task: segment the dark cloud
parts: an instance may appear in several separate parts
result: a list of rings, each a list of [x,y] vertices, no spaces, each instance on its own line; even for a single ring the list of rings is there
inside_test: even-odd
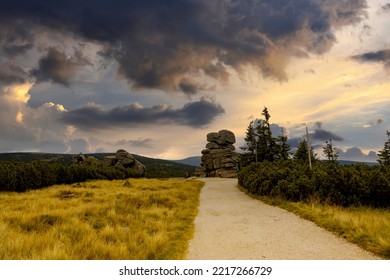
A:
[[[198,88],[197,84],[192,81],[187,79],[183,79],[180,83],[179,86],[180,90],[184,93],[188,95],[195,95],[197,93],[198,89]]]
[[[369,52],[354,56],[352,58],[359,61],[364,62],[379,62],[384,64],[386,68],[389,68],[390,70],[390,49],[386,49],[382,50],[374,52]]]
[[[227,1],[223,0],[210,1],[206,0],[175,0],[167,1],[153,0],[135,1],[113,0],[58,0],[54,2],[43,0],[3,0],[0,12],[0,25],[6,30],[11,30],[18,26],[17,38],[0,39],[6,41],[6,46],[16,46],[3,50],[10,55],[12,51],[20,54],[30,48],[35,35],[43,29],[48,32],[73,36],[81,41],[94,42],[105,48],[101,53],[105,59],[112,59],[118,61],[120,73],[136,88],[157,88],[168,91],[180,90],[187,94],[196,94],[198,83],[185,83],[187,78],[202,74],[221,82],[226,82],[229,75],[227,69],[232,67],[240,74],[245,66],[251,65],[266,77],[274,78],[282,81],[287,79],[285,68],[291,56],[303,56],[307,53],[320,54],[329,50],[336,41],[334,33],[337,28],[360,21],[365,16],[366,0],[333,1],[313,0],[244,1],[234,0]],[[65,73],[55,71],[49,65],[74,65],[53,51],[40,61],[40,67],[34,71],[39,80],[49,80],[68,85],[73,72],[63,69]]]
[[[39,68],[31,70],[31,74],[36,78],[38,82],[46,81],[50,81],[61,84],[65,86],[69,86],[72,79],[76,74],[78,69],[83,66],[84,66],[90,63],[82,56],[80,52],[76,51],[72,57],[67,57],[65,53],[60,51],[58,48],[50,47],[47,52],[47,55],[43,57],[39,60]]]
[[[314,132],[310,134],[310,138],[313,140],[325,141],[330,139],[336,141],[344,141],[344,138],[338,135],[326,130],[322,129],[322,123],[317,121],[316,126],[317,127]]]
[[[158,105],[151,107],[143,107],[136,103],[126,106],[116,107],[110,110],[105,110],[100,107],[95,105],[91,105],[65,113],[63,118],[63,122],[74,125],[84,130],[94,130],[128,126],[138,126],[152,124],[176,124],[194,127],[202,127],[210,123],[219,115],[224,113],[225,111],[221,106],[212,101],[202,99],[198,101],[185,104],[181,109],[174,109],[170,106],[164,105]]]
[[[19,44],[9,44],[5,46],[4,47],[3,49],[5,54],[12,57],[23,54],[27,51],[33,48],[33,44],[29,42],[25,43]]]
[[[34,33],[36,30],[32,24],[28,29],[25,22],[18,20],[6,20],[8,19],[0,20],[0,53],[2,52],[4,56],[14,59],[18,56],[23,54],[34,47]]]
[[[17,84],[21,84],[26,82],[28,77],[28,74],[19,66],[11,62],[7,62],[3,64],[0,64],[0,80],[4,85]]]

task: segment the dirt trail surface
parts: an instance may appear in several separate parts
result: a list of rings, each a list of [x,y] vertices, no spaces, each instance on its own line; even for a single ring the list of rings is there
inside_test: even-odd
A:
[[[336,236],[312,223],[282,209],[267,205],[260,201],[249,197],[238,189],[237,190],[237,179],[206,178],[201,181],[207,182],[201,191],[199,213],[195,220],[195,235],[191,241],[187,259],[194,260],[231,260],[236,259],[257,260],[261,259],[284,260],[292,259],[297,260],[340,260],[345,259],[352,260],[361,259],[359,260],[380,259],[374,255]]]

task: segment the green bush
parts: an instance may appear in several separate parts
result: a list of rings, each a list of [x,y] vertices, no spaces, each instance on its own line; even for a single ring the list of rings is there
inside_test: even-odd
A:
[[[251,164],[240,171],[238,178],[239,184],[250,192],[257,195],[279,197],[293,201],[305,201],[314,199],[326,204],[345,206],[357,206],[364,205],[378,207],[390,207],[390,169],[382,166],[355,165],[341,166],[334,162],[316,163],[311,171],[305,164],[298,161],[286,160],[278,162],[264,162]]]

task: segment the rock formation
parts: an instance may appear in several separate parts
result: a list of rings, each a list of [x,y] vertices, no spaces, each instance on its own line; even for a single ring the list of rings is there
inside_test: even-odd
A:
[[[72,157],[72,163],[77,164],[81,164],[85,162],[86,161],[86,157],[80,152],[79,154]]]
[[[121,149],[117,151],[115,156],[106,156],[104,159],[103,163],[107,166],[123,166],[124,168],[128,168],[133,169],[138,176],[144,176],[145,172],[146,169],[144,165],[137,160],[129,153],[125,150]]]
[[[240,159],[239,154],[235,152],[235,148],[233,144],[236,142],[235,136],[233,132],[226,130],[222,130],[218,132],[212,132],[207,135],[207,142],[206,149],[202,150],[201,165],[197,168],[196,175],[203,177],[215,177],[232,178],[237,177],[237,173],[239,169],[239,165]]]

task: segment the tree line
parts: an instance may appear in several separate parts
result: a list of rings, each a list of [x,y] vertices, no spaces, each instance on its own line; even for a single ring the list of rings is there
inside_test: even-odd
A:
[[[245,139],[246,145],[244,149],[246,161],[246,166],[238,173],[239,184],[251,193],[259,195],[278,197],[293,201],[309,201],[314,199],[319,202],[343,206],[357,206],[364,205],[376,207],[390,207],[390,132],[386,132],[388,137],[382,150],[378,154],[378,165],[370,166],[364,164],[346,165],[338,165],[338,154],[330,138],[323,147],[323,153],[326,159],[325,161],[319,160],[305,139],[301,140],[295,152],[291,154],[291,147],[287,143],[287,136],[273,137],[270,127],[270,115],[266,107],[261,114],[264,118],[256,123],[252,122],[248,126]],[[312,165],[308,164],[310,157]]]
[[[0,162],[0,191],[8,191],[25,192],[23,191],[38,189],[57,184],[70,184],[78,182],[83,182],[87,180],[98,179],[105,179],[109,180],[130,178],[131,177],[136,177],[136,175],[132,170],[121,167],[109,167],[98,164],[67,164],[54,162],[36,161],[27,162],[19,161],[8,161],[4,162]]]
[[[8,191],[25,192],[23,191],[38,189],[58,184],[69,184],[91,180],[99,179],[106,180],[122,179],[139,177],[139,175],[130,168],[125,168],[121,166],[109,167],[102,164],[98,161],[87,161],[82,164],[73,164],[40,160],[27,161],[15,160],[9,160],[7,161],[0,161],[0,191]],[[184,177],[187,174],[194,174],[195,167],[174,163],[168,161],[139,157],[146,166],[146,170],[145,177],[150,178]]]

